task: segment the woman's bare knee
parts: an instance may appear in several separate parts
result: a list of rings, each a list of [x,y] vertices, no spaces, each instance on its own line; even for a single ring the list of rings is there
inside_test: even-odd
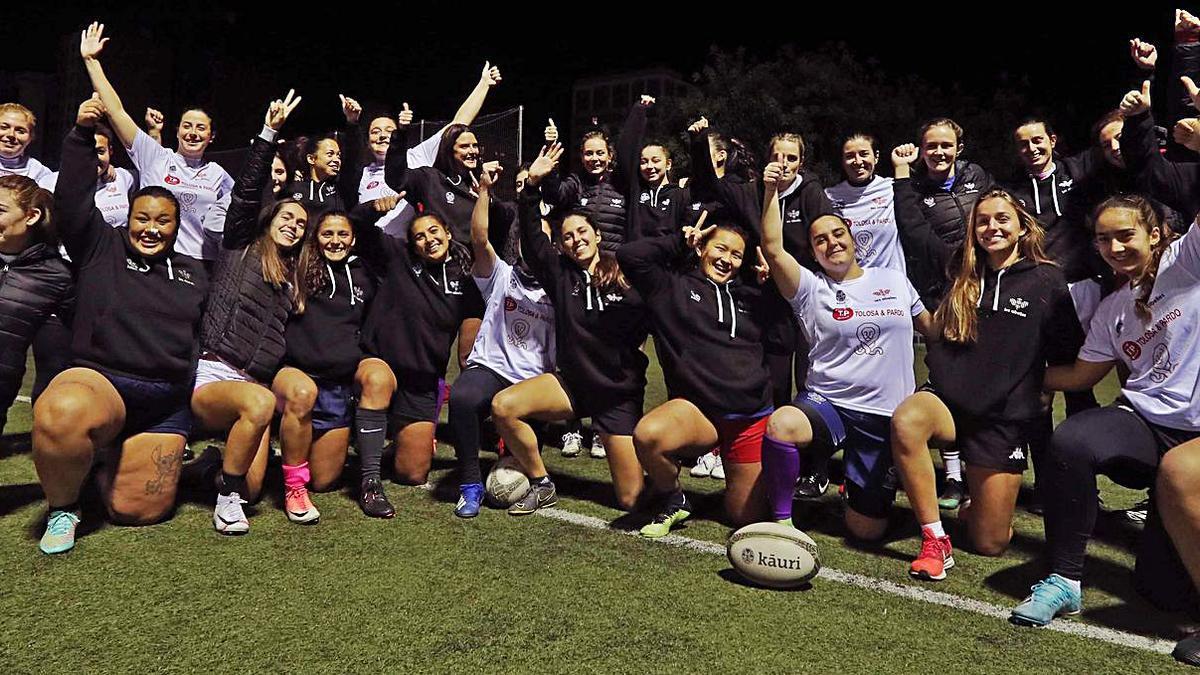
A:
[[[794,443],[805,447],[811,442],[812,430],[803,412],[792,406],[783,406],[777,410],[770,416],[765,433],[772,438],[783,442]]]

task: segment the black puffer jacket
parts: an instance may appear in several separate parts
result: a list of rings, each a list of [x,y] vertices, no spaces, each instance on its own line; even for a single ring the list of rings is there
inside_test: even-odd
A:
[[[571,174],[564,179],[559,177],[556,171],[543,178],[542,194],[546,202],[555,208],[553,216],[560,219],[570,211],[577,210],[585,212],[601,233],[600,248],[605,251],[614,252],[626,241],[626,229],[627,225],[626,210],[629,201],[619,188],[612,171],[599,176]]]
[[[26,354],[34,336],[50,315],[56,314],[65,322],[74,297],[74,286],[71,273],[55,249],[41,242],[28,247],[9,262],[0,262],[0,418],[12,403],[20,387],[25,368]]]
[[[270,383],[285,353],[285,328],[292,303],[289,289],[286,285],[278,287],[264,281],[261,261],[255,243],[261,233],[259,217],[263,189],[268,179],[274,150],[273,143],[260,136],[254,139],[245,166],[234,187],[224,229],[222,246],[213,276],[209,300],[201,331],[201,349],[261,382]]]
[[[914,171],[911,185],[921,199],[921,213],[935,233],[954,249],[962,243],[970,214],[979,196],[991,189],[994,183],[993,179],[981,166],[960,159],[955,165],[955,175],[952,185],[947,191],[941,183],[934,182],[924,171]]]

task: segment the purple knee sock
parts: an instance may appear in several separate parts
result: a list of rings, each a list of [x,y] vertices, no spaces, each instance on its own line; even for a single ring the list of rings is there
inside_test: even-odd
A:
[[[783,442],[764,435],[762,446],[762,469],[767,482],[768,498],[775,521],[791,518],[795,486],[800,470],[799,450],[795,444]]]

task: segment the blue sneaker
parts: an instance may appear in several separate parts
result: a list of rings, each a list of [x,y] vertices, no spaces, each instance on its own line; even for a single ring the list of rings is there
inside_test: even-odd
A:
[[[460,498],[456,506],[454,513],[457,517],[464,518],[473,518],[479,514],[484,494],[484,488],[482,484],[478,483],[473,483],[460,486]]]
[[[1010,622],[1018,625],[1031,626],[1044,626],[1060,615],[1072,615],[1080,613],[1082,605],[1080,592],[1075,590],[1065,578],[1056,574],[1051,575],[1031,588],[1031,594],[1020,604],[1011,611]]]
[[[46,530],[39,543],[40,550],[46,554],[57,554],[67,552],[75,546],[75,531],[80,519],[74,512],[55,510],[48,515]]]

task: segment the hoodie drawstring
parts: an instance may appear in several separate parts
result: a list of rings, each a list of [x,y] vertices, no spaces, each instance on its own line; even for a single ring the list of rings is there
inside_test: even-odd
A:
[[[1051,174],[1052,184],[1052,189],[1051,193],[1055,214],[1060,217],[1063,216],[1057,195],[1057,179],[1056,172]],[[1034,198],[1035,214],[1039,216],[1042,212],[1040,201],[1040,193],[1036,176],[1031,176],[1031,180],[1032,190]]]
[[[1052,174],[1052,191],[1051,193],[1056,215],[1060,217],[1063,215],[1060,208],[1057,196],[1057,181],[1056,174]]]
[[[350,304],[352,307],[355,303],[355,298],[353,281],[348,264],[346,265],[345,270],[347,276],[350,299]],[[330,279],[332,288],[329,297],[330,299],[334,298],[336,291],[336,277],[331,265],[327,262],[326,266]]]
[[[175,278],[173,274],[173,266],[170,258],[167,256],[166,261],[168,271],[168,275],[170,280],[174,280]]]
[[[583,270],[586,288],[586,309],[589,310],[593,309],[593,293],[592,276],[587,270]],[[595,291],[595,302],[599,311],[603,312],[604,308],[603,301],[599,293]]]
[[[443,292],[448,294],[449,290],[448,279],[446,267],[446,263],[444,261],[442,264],[443,288]]]
[[[350,298],[350,304],[351,306],[355,305],[356,301],[353,282],[349,267],[349,265],[345,265],[345,270],[347,275],[349,292]]]
[[[994,291],[994,296],[992,310],[995,311],[999,311],[999,304],[1000,282],[1001,278],[1005,271],[1005,269],[999,269],[997,276],[997,280]]]
[[[336,278],[333,270],[331,266],[327,263],[326,267],[329,274],[330,279],[331,283],[331,292],[328,298],[332,299],[336,292]]]
[[[729,287],[730,281],[722,285],[729,300],[731,319],[730,339],[736,338],[737,317],[737,313],[732,294]],[[724,322],[724,305],[721,294],[722,287],[709,279],[709,283],[713,285],[716,295],[718,314],[718,325]]]

